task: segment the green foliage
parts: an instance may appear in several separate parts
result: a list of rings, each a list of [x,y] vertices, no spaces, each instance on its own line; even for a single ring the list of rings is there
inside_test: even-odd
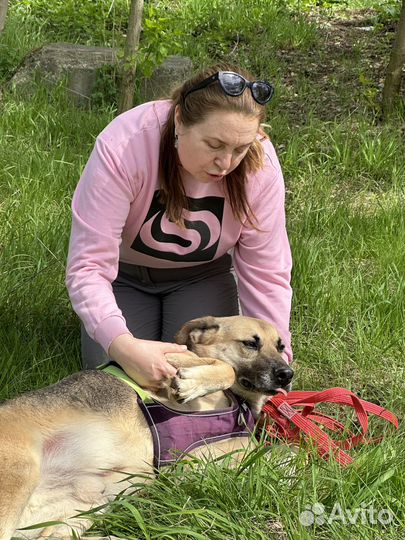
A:
[[[144,17],[140,45],[136,57],[137,68],[143,75],[147,77],[151,76],[154,69],[164,61],[168,54],[175,54],[179,52],[181,47],[179,40],[181,33],[177,27],[174,17],[165,16],[155,7],[151,4],[147,4],[144,9]]]
[[[36,28],[40,29],[42,41],[64,41],[118,47],[117,58],[122,58],[129,8],[128,3],[124,0],[56,0],[50,3],[46,0],[15,0],[12,4],[10,11],[11,24],[6,27],[6,31],[10,29],[4,41],[4,45],[0,44],[0,52],[5,51],[0,56],[0,78],[9,78],[23,56],[21,47],[15,45],[13,36],[22,35],[18,32],[12,34],[11,27],[15,25],[22,25],[27,28],[27,35],[34,34]],[[151,4],[145,4],[139,48],[131,63],[135,63],[139,74],[146,77],[150,76],[155,68],[163,62],[168,54],[177,54],[181,47],[180,40],[181,32],[177,25],[176,18],[172,12],[158,9]],[[110,105],[116,103],[116,89],[112,86],[117,82],[116,67],[100,69],[94,95],[94,104]],[[108,81],[107,73],[112,74],[112,79]]]
[[[299,11],[310,11],[314,9],[329,10],[333,8],[345,8],[349,6],[350,0],[281,0],[288,8]]]
[[[180,33],[175,29],[171,31],[171,21],[169,17],[160,17],[158,11],[151,5],[145,6],[143,28],[141,40],[139,47],[133,58],[126,61],[124,68],[129,68],[134,64],[136,65],[138,82],[136,92],[137,96],[140,76],[147,77],[151,76],[155,68],[163,62],[169,53],[173,54],[179,50],[180,46],[176,39]],[[91,97],[93,107],[116,107],[118,102],[118,91],[120,79],[117,66],[105,66],[97,71],[96,85]],[[122,49],[117,52],[118,61],[122,61],[124,54]]]
[[[97,70],[95,86],[91,95],[91,105],[95,108],[111,108],[116,109],[118,101],[119,78],[117,68],[116,66],[103,66]]]
[[[383,1],[376,2],[373,6],[375,13],[373,17],[373,22],[378,25],[383,26],[382,27],[396,22],[399,20],[401,7],[401,2],[398,0],[381,0]]]
[[[404,530],[401,522],[404,506],[400,490],[404,488],[404,476],[402,470],[405,458],[403,448],[397,452],[389,442],[384,441],[379,448],[362,447],[356,465],[346,470],[341,469],[333,463],[320,463],[314,450],[303,447],[296,455],[286,446],[260,447],[242,456],[242,462],[234,469],[229,468],[229,456],[212,461],[194,459],[192,465],[183,463],[173,467],[164,467],[153,483],[142,484],[143,477],[133,477],[134,487],[121,495],[98,515],[89,512],[95,523],[92,533],[105,536],[113,535],[122,538],[143,538],[149,540],[212,540],[244,539],[267,540],[271,538],[300,539],[304,540],[350,538],[374,540],[385,537],[391,540],[401,538]],[[349,519],[332,519],[328,522],[336,503],[347,517],[357,509],[372,508],[376,510],[387,509],[392,513],[392,521],[387,528],[377,521],[373,527],[360,517],[350,523]],[[302,520],[303,513],[315,503],[322,506],[324,519],[312,524]],[[393,437],[397,444],[400,437]]]
[[[360,72],[359,77],[359,82],[362,88],[362,95],[365,103],[367,103],[371,110],[375,111],[376,115],[381,113],[381,107],[378,101],[378,89],[375,85],[373,81],[372,81],[362,72]]]
[[[98,44],[111,45],[118,41],[122,40],[122,35],[125,31],[127,25],[128,11],[128,3],[124,0],[51,0],[16,0],[11,4],[10,13],[18,14],[23,20],[35,21],[42,25],[49,38],[60,41],[79,42],[89,44]]]
[[[170,2],[170,6],[165,9],[176,10],[177,23],[182,35],[182,47],[183,53],[193,58],[197,65],[204,65],[213,61],[225,60],[239,62],[259,74],[280,48],[298,48],[307,49],[317,42],[316,28],[298,14],[293,14],[280,2],[265,2],[261,0],[245,0],[239,3],[232,0],[185,0],[181,2]]]
[[[398,20],[401,6],[401,0],[278,0],[278,3],[286,9],[298,12],[325,11],[329,12],[340,11],[349,9],[366,10],[372,11],[371,23],[385,25]]]
[[[145,4],[145,20],[138,64],[145,74],[179,43],[181,52],[191,56],[196,66],[225,58],[244,64],[260,75],[279,78],[277,96],[269,108],[270,135],[278,150],[287,186],[287,222],[294,260],[293,279],[294,297],[291,324],[295,357],[296,389],[320,389],[341,385],[404,416],[404,248],[405,164],[400,123],[380,126],[373,122],[378,99],[372,70],[364,62],[364,47],[338,58],[339,64],[318,80],[331,49],[325,48],[319,30],[302,15],[305,2],[254,0],[162,0]],[[6,91],[2,100],[0,119],[0,349],[0,399],[55,381],[79,368],[80,345],[78,320],[73,314],[64,283],[72,193],[90,153],[96,136],[115,115],[111,105],[116,98],[115,69],[100,69],[96,94],[98,110],[79,110],[70,106],[62,87],[52,91],[41,88],[28,100]],[[302,448],[295,458],[285,446],[273,447],[270,453],[251,453],[237,470],[228,468],[227,459],[169,469],[143,491],[119,497],[95,519],[95,531],[125,538],[188,539],[281,537],[306,539],[357,538],[397,540],[404,537],[405,456],[402,431],[396,436],[387,431],[381,444],[352,450],[356,463],[344,471],[332,463],[322,462],[311,449]],[[125,31],[116,10],[110,24],[98,18],[67,31],[61,14],[58,25],[49,20],[46,4],[39,0],[43,12],[34,16],[22,2],[13,2],[0,46],[0,70],[9,75],[26,52],[53,38],[84,39],[89,43],[122,45],[116,30]],[[391,509],[396,520],[387,528],[335,523],[304,527],[298,517],[308,504],[322,503],[329,515],[336,501],[350,511],[365,505]],[[108,3],[83,2],[77,9],[107,9]],[[370,7],[370,2],[356,0],[356,7]],[[50,10],[64,7],[56,1],[49,4]],[[383,433],[378,426],[373,436]]]
[[[8,80],[16,69],[27,53],[36,48],[44,43],[45,37],[41,25],[31,19],[23,20],[19,17],[14,16],[10,14],[4,29],[0,37],[0,84],[4,81]]]

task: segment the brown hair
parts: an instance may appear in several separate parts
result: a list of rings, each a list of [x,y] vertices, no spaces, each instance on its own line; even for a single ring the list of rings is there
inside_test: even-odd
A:
[[[265,122],[266,108],[253,100],[250,90],[246,90],[241,96],[231,97],[225,94],[217,82],[203,89],[190,93],[185,100],[184,95],[195,85],[218,71],[234,71],[241,74],[248,80],[252,80],[252,75],[239,67],[223,64],[210,67],[188,80],[174,91],[171,98],[172,104],[167,121],[162,131],[159,162],[161,179],[160,201],[166,206],[166,212],[169,218],[180,226],[184,226],[182,215],[183,208],[188,209],[188,203],[181,177],[177,153],[174,149],[175,141],[175,108],[179,107],[181,120],[184,125],[188,127],[204,121],[209,115],[218,111],[227,111],[240,113],[252,117],[256,117],[259,123]],[[225,177],[226,194],[235,217],[242,222],[246,218],[252,223],[255,218],[247,199],[246,190],[246,178],[248,173],[257,171],[262,168],[264,155],[260,141],[256,139],[238,166]],[[261,130],[260,135],[266,136]]]

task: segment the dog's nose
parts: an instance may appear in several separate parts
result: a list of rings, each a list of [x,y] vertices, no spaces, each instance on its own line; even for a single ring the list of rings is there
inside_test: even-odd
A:
[[[283,367],[275,370],[274,374],[275,378],[275,382],[281,386],[287,386],[293,378],[294,372],[291,368],[287,367]]]

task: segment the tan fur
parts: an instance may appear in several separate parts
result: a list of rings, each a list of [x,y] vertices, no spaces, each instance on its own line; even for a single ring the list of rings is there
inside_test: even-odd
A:
[[[70,538],[73,531],[79,536],[91,525],[89,520],[73,517],[79,512],[102,505],[131,485],[127,474],[147,474],[153,479],[153,445],[151,435],[143,414],[138,408],[136,394],[127,384],[105,373],[97,371],[85,371],[73,375],[52,386],[20,396],[0,406],[0,540],[8,540],[13,536],[24,538],[51,537]],[[228,406],[228,399],[222,391],[229,388],[247,399],[257,415],[265,399],[263,389],[268,395],[281,385],[274,380],[274,369],[287,367],[280,355],[280,338],[272,326],[259,320],[245,317],[206,318],[189,321],[178,333],[177,341],[188,345],[189,353],[167,355],[169,362],[178,369],[177,374],[155,397],[172,408],[185,411],[219,409]],[[207,454],[214,457],[249,444],[249,438],[235,438],[197,449],[196,455]],[[19,531],[23,527],[46,521],[59,521],[65,523],[29,531]],[[247,390],[240,384],[247,379],[257,388]],[[260,340],[260,350],[254,350],[245,344]]]

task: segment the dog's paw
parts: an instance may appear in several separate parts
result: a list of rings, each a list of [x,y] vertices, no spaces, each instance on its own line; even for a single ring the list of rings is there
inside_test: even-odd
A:
[[[193,367],[189,368],[179,368],[170,385],[171,389],[172,389],[174,398],[180,403],[186,403],[207,394],[209,390],[199,376],[199,367]]]

